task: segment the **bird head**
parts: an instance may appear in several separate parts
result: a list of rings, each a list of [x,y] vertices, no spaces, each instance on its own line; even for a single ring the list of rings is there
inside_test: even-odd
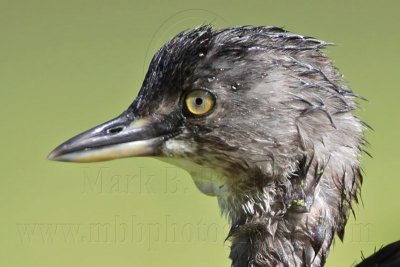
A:
[[[268,221],[269,233],[276,231],[276,225],[272,219],[306,213],[311,214],[309,223],[316,224],[317,220],[323,221],[328,233],[324,236],[313,236],[319,243],[319,248],[331,242],[333,234],[328,231],[341,231],[347,218],[347,211],[359,187],[359,160],[362,142],[362,123],[351,113],[357,107],[353,100],[355,96],[345,85],[341,76],[328,59],[320,50],[328,44],[320,40],[291,33],[276,27],[255,27],[247,26],[216,30],[207,25],[180,33],[163,46],[154,56],[137,97],[125,112],[116,118],[76,136],[57,147],[48,157],[53,160],[80,162],[89,162],[140,156],[152,156],[186,169],[190,173],[199,189],[206,194],[217,196],[222,210],[228,214],[234,226],[231,235],[240,225],[250,222]],[[305,219],[287,217],[287,222],[301,221],[305,228]],[[336,211],[326,213],[324,204]]]
[[[292,76],[292,70],[282,64],[293,59],[277,48],[274,54],[267,47],[273,43],[273,39],[286,34],[282,29],[269,27],[244,27],[216,32],[209,27],[202,27],[192,31],[179,34],[158,51],[152,60],[139,94],[129,108],[116,118],[70,139],[58,147],[49,155],[49,159],[78,162],[89,162],[136,156],[153,156],[173,163],[183,167],[196,176],[212,176],[207,170],[217,170],[224,176],[238,176],[238,174],[262,171],[268,173],[269,178],[283,171],[292,171],[294,167],[289,161],[293,161],[301,150],[296,128],[295,121],[301,111],[292,109],[285,103],[294,99],[298,93],[294,87],[300,80]],[[323,46],[321,42],[309,38],[309,46]],[[266,36],[257,38],[257,34]]]

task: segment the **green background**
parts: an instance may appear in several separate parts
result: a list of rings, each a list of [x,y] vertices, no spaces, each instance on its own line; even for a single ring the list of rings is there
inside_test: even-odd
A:
[[[263,1],[259,0],[241,1],[124,1],[116,0],[12,1],[0,0],[0,148],[0,266],[229,266],[229,243],[224,241],[228,228],[226,221],[220,217],[215,198],[207,197],[196,190],[187,172],[150,158],[129,159],[85,165],[50,162],[45,159],[49,151],[63,141],[77,133],[117,115],[130,104],[139,89],[152,54],[167,40],[180,30],[209,22],[219,27],[248,24],[283,26],[289,30],[339,44],[327,51],[349,82],[352,89],[367,98],[370,102],[362,102],[360,116],[376,130],[365,133],[371,145],[367,148],[374,158],[363,157],[363,167],[366,173],[362,193],[363,203],[355,207],[357,218],[349,220],[344,244],[337,240],[328,258],[327,266],[350,266],[360,259],[362,250],[367,256],[377,247],[400,238],[399,219],[399,134],[400,130],[399,87],[399,1]]]

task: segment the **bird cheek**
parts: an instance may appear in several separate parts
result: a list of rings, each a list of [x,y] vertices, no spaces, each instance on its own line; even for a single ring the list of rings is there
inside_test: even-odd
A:
[[[184,140],[180,140],[175,138],[165,141],[162,147],[162,154],[167,157],[170,157],[185,158],[194,153],[194,146],[191,142]]]

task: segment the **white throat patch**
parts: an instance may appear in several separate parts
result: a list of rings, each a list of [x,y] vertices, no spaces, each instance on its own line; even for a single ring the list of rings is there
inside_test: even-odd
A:
[[[176,140],[170,140],[166,141],[162,150],[165,156],[158,159],[186,170],[191,176],[199,190],[203,193],[210,196],[222,196],[226,194],[228,190],[226,182],[227,178],[222,169],[209,166],[207,164],[201,165],[196,163],[196,159],[193,156],[195,149],[194,145],[191,145],[184,141]],[[210,163],[213,159],[209,159]],[[187,156],[189,153],[191,156]]]

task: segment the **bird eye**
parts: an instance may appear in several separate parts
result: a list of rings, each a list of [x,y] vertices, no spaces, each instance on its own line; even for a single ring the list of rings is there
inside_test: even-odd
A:
[[[185,98],[185,103],[187,111],[188,111],[193,115],[204,115],[210,112],[213,108],[215,104],[215,99],[213,95],[207,91],[203,90],[195,90],[188,93]]]

